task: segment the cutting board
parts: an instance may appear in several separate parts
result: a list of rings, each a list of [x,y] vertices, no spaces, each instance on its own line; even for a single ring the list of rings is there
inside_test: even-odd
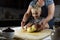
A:
[[[22,39],[29,40],[39,40],[44,39],[44,38],[49,36],[50,35],[52,30],[50,29],[46,29],[39,32],[30,33],[26,32],[23,32],[21,26],[19,29],[15,29],[15,36]]]

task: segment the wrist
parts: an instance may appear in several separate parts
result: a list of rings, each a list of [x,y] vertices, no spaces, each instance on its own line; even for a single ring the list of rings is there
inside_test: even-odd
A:
[[[23,19],[22,22],[26,23],[25,19],[24,21]]]
[[[25,21],[21,21],[24,23],[25,23]]]
[[[45,23],[48,23],[49,20],[48,19],[44,19]]]

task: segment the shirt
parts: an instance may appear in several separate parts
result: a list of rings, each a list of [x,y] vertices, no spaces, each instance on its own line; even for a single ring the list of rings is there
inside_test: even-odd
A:
[[[48,13],[48,6],[54,3],[54,1],[52,0],[44,0],[44,6],[41,7],[42,9],[41,17],[47,17]],[[29,5],[33,7],[36,5],[37,0],[32,0],[34,1],[31,1]]]
[[[54,1],[52,0],[44,0],[46,6],[47,6],[54,3]],[[32,6],[34,6],[36,4],[37,0],[32,0],[34,1],[31,1],[29,5]]]

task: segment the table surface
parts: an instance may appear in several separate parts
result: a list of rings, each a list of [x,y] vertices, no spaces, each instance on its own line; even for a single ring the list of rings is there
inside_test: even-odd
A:
[[[15,28],[11,28],[15,30],[15,37],[21,38],[26,40],[30,39],[28,40],[42,40],[40,39],[47,40],[51,40],[51,36],[50,35],[52,30],[51,29],[47,29],[37,33],[31,33],[23,32],[21,31],[21,27],[17,27]]]

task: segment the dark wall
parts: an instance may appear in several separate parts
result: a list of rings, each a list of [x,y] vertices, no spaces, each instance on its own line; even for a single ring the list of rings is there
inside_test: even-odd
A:
[[[60,5],[60,0],[54,0],[55,4],[56,5]]]
[[[18,8],[22,9],[27,8],[28,8],[29,3],[33,0],[0,0],[0,6],[7,7]],[[60,0],[54,0],[54,1],[56,5],[60,5]]]
[[[16,5],[16,0],[0,0],[0,6],[7,7],[15,7]]]
[[[0,6],[7,7],[17,8],[24,9],[22,8],[27,8],[31,0],[0,0]]]

